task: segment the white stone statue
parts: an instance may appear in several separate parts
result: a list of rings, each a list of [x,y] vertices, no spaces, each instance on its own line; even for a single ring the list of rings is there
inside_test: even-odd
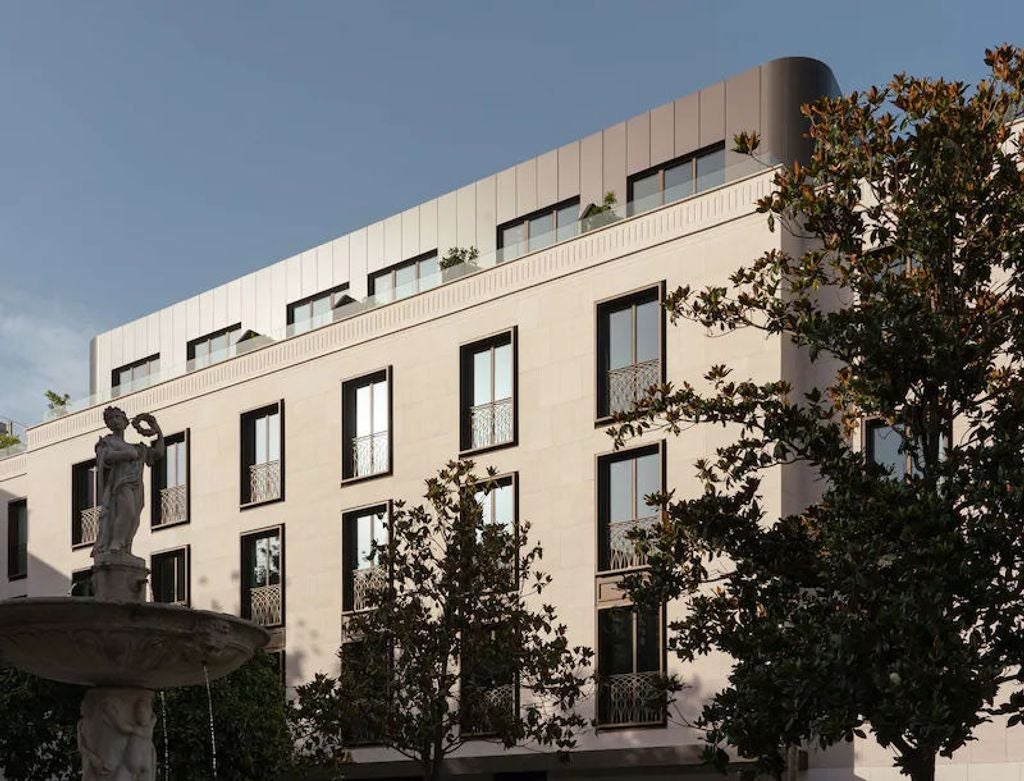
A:
[[[156,753],[152,738],[155,719],[152,708],[153,692],[142,689],[109,689],[95,688],[87,691],[83,700],[78,728],[78,745],[82,760],[82,781],[156,781]]]

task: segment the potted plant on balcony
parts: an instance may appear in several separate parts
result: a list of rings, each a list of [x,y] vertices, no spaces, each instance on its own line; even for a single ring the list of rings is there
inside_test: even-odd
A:
[[[587,232],[619,221],[621,217],[614,211],[617,204],[617,198],[614,191],[607,191],[600,205],[591,203],[584,209],[581,218],[581,232]]]
[[[67,406],[70,401],[70,394],[64,394],[58,393],[52,390],[46,390],[45,395],[48,406],[48,417],[51,418],[66,415],[68,412]]]
[[[476,271],[480,268],[475,262],[480,253],[474,245],[467,248],[451,247],[439,262],[442,276],[442,282],[448,282]]]

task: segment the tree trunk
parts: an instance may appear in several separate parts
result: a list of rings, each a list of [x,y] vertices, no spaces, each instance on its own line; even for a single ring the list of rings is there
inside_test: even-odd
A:
[[[905,759],[905,767],[909,774],[911,781],[934,781],[935,777],[935,753],[921,751]]]

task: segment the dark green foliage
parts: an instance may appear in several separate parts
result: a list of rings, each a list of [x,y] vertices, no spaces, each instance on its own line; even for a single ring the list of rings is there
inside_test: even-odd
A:
[[[730,286],[678,290],[667,298],[668,312],[722,334],[754,328],[779,344],[801,348],[811,364],[803,388],[776,381],[734,381],[727,366],[711,367],[702,383],[658,388],[612,432],[621,440],[656,425],[677,433],[689,425],[727,425],[737,438],[697,465],[704,493],[691,498],[662,497],[670,523],[651,545],[652,578],[628,583],[637,600],[683,599],[689,610],[671,628],[671,649],[684,661],[721,649],[737,660],[727,687],[708,702],[700,724],[707,730],[709,759],[724,768],[734,750],[768,773],[781,773],[785,748],[812,741],[826,747],[867,733],[896,754],[896,766],[916,781],[933,780],[936,755],[948,756],[971,740],[977,727],[996,714],[1019,720],[1024,710],[1024,632],[1024,489],[1024,182],[1021,127],[1010,125],[1022,105],[1024,52],[1003,46],[985,56],[993,77],[971,89],[960,83],[896,76],[887,87],[820,101],[806,109],[815,150],[808,164],[783,168],[759,209],[783,235],[782,245],[730,276]],[[861,421],[874,418],[896,428],[911,468],[904,478],[868,462],[856,439]],[[762,497],[762,479],[777,480],[781,470],[822,490],[809,506],[782,512]],[[737,148],[753,154],[758,140],[750,134],[737,138]]]
[[[472,246],[468,248],[451,247],[448,251],[439,261],[439,267],[443,270],[451,268],[464,263],[471,263],[479,257],[479,252],[476,247]]]
[[[76,738],[80,704],[84,692],[82,688],[43,680],[7,667],[0,667],[0,770],[8,781],[38,781],[42,779],[68,781],[80,775],[80,764],[76,750]]]

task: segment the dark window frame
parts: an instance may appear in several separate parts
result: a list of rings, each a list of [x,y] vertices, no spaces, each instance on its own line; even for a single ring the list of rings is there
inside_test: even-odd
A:
[[[341,380],[341,448],[341,485],[349,485],[358,482],[392,476],[394,468],[394,385],[393,366],[389,365]],[[355,459],[352,452],[352,444],[358,437],[355,432],[357,415],[356,406],[356,393],[359,388],[383,380],[387,386],[387,441],[387,469],[359,476],[355,470]]]
[[[383,508],[383,514],[385,521],[388,525],[388,534],[390,540],[390,523],[393,512],[393,500],[386,500],[351,508],[342,512],[342,615],[350,615],[372,609],[372,607],[356,610],[354,606],[354,591],[352,583],[352,573],[358,568],[354,566],[356,561],[358,544],[350,530],[356,518],[372,514],[379,508]],[[391,576],[389,572],[389,582]]]
[[[465,637],[462,646],[464,650],[459,673],[459,700],[460,708],[465,709],[468,693],[466,689],[466,678],[478,675],[482,677],[489,677],[493,682],[498,674],[490,674],[486,671],[474,668],[474,663],[472,659],[471,645]],[[475,729],[471,724],[459,723],[460,735],[471,740],[489,740],[495,736],[496,730],[488,729],[486,725],[480,725]],[[509,685],[513,687],[513,712],[518,715],[521,711],[521,672],[513,667],[511,671],[510,680],[503,684],[495,682],[494,686]],[[485,635],[492,631],[493,624],[482,630]],[[492,643],[494,638],[492,633],[491,637]]]
[[[518,553],[520,541],[520,484],[518,471],[508,471],[486,478],[488,482],[500,484],[507,481],[512,489],[513,513],[512,523],[514,544],[516,553],[515,559],[512,563],[514,578],[511,584],[511,588],[519,588],[521,581],[520,562]],[[493,498],[493,491],[487,494],[488,499]]]
[[[81,516],[81,510],[99,507],[100,498],[97,490],[98,474],[96,459],[92,458],[72,464],[71,471],[72,488],[71,492],[71,546],[73,550],[94,545],[93,541],[82,541]],[[92,493],[95,504],[86,506],[81,502],[86,498],[82,496],[85,480],[78,475],[92,471]]]
[[[330,305],[329,309],[332,310],[339,305],[339,294],[348,294],[349,284],[346,282],[304,297],[291,302],[286,305],[286,325],[289,329],[296,324],[295,317],[294,317],[296,309],[310,303],[323,298],[330,297]],[[298,321],[301,323],[307,321]]]
[[[616,610],[628,609],[632,612],[631,631],[631,650],[633,671],[637,672],[637,659],[638,611],[635,605],[627,599],[596,605],[594,627],[594,671],[598,684],[595,691],[595,701],[596,709],[595,729],[599,732],[628,729],[654,729],[667,727],[668,708],[663,709],[661,721],[652,722],[601,723],[602,710],[600,681],[604,674],[601,670],[601,613]],[[659,641],[658,674],[665,677],[668,673],[666,640],[667,636],[667,612],[665,604],[660,604],[658,608]]]
[[[414,295],[425,291],[418,286],[422,278],[420,264],[425,261],[435,257],[438,261],[438,268],[440,272],[440,259],[438,249],[422,253],[411,258],[404,260],[368,274],[368,294],[374,297],[377,293],[377,281],[385,276],[390,276],[392,284],[391,291],[395,291],[396,285],[397,273],[400,269],[412,266],[416,268],[416,278],[417,287],[416,292],[408,295]],[[393,296],[390,302],[402,300]],[[439,276],[438,284],[442,283]]]
[[[607,365],[606,350],[610,334],[610,314],[628,306],[633,308],[633,333],[635,342],[636,328],[635,306],[652,301],[657,302],[659,312],[657,353],[660,361],[660,382],[665,383],[667,374],[666,319],[664,304],[666,292],[666,280],[661,280],[617,295],[599,300],[594,304],[595,340],[595,427],[607,426],[613,419],[608,396],[606,378],[610,370]]]
[[[459,345],[459,456],[475,455],[517,446],[519,433],[518,416],[519,385],[518,378],[518,326],[515,325]],[[471,415],[473,395],[473,356],[485,348],[493,349],[507,343],[511,346],[512,416],[512,436],[509,440],[474,448],[472,444],[472,434]],[[492,360],[491,379],[493,385],[494,365]]]
[[[151,590],[154,603],[165,604],[177,604],[180,600],[167,603],[158,601],[156,597],[157,593],[155,578],[157,571],[157,559],[181,554],[184,573],[184,598],[183,603],[185,607],[191,607],[191,577],[192,573],[191,558],[191,546],[187,544],[153,552],[150,557],[151,583]]]
[[[647,565],[635,566],[616,569],[603,569],[603,562],[610,560],[610,550],[605,553],[610,538],[606,531],[610,523],[610,504],[611,490],[610,479],[606,479],[606,475],[610,476],[610,463],[634,459],[648,455],[658,455],[660,467],[659,490],[664,493],[667,488],[667,441],[662,439],[657,441],[639,445],[626,449],[609,451],[595,455],[595,487],[596,525],[597,576],[604,577],[645,570]],[[636,491],[635,472],[633,490]]]
[[[160,360],[160,353],[159,352],[141,359],[119,366],[111,370],[111,392],[113,397],[119,396],[121,387],[120,383],[119,374],[126,370],[132,370],[138,367]],[[133,392],[137,389],[131,389],[128,393]],[[152,373],[147,372],[147,377]]]
[[[239,507],[243,510],[284,501],[286,493],[286,463],[285,459],[286,447],[285,400],[283,399],[243,411],[239,415],[240,424],[239,455],[240,474]],[[251,500],[250,466],[255,465],[255,421],[275,411],[279,414],[279,482],[280,488],[278,496],[256,501]],[[251,423],[253,431],[250,441],[247,427]]]
[[[171,435],[165,436],[165,443],[170,444],[184,444],[185,450],[185,516],[183,520],[166,523],[161,522],[161,515],[160,491],[167,486],[163,485],[163,481],[156,464],[150,471],[150,516],[151,530],[155,531],[188,524],[191,522],[191,448],[190,427]],[[157,464],[162,464],[166,456]]]
[[[85,598],[94,597],[92,586],[92,568],[91,567],[71,571],[71,580],[68,595],[72,597]],[[87,583],[89,593],[85,594],[75,594],[74,592],[79,583]]]
[[[251,539],[254,545],[257,539],[273,536],[275,532],[279,539],[280,548],[279,571],[279,582],[281,594],[281,622],[262,626],[269,630],[286,626],[286,608],[287,604],[286,595],[286,549],[285,524],[281,523],[244,531],[239,534],[240,575],[239,579],[240,589],[240,617],[251,620],[252,613],[250,592],[253,587],[248,581],[246,547],[247,541]],[[268,648],[274,645],[272,640]],[[282,650],[276,647],[272,650]]]
[[[866,417],[861,424],[861,449],[864,454],[865,459],[876,464],[873,432],[878,429],[892,429],[903,428],[905,432],[901,440],[907,436],[907,426],[902,423],[889,424],[885,419],[878,417]],[[908,451],[901,454],[904,461],[903,472],[901,476],[892,475],[893,479],[903,479],[915,473],[916,469],[912,452]],[[952,446],[952,431],[951,426],[945,435],[944,449],[948,451]],[[909,435],[913,438],[913,431],[909,430]],[[940,460],[945,457],[940,451]]]
[[[186,353],[187,361],[191,362],[195,360],[195,353],[196,347],[203,343],[211,341],[223,335],[230,335],[237,331],[241,332],[243,323],[239,322],[230,326],[213,331],[204,335],[188,341],[186,345]]]
[[[681,199],[665,202],[665,172],[688,164],[691,168],[691,179],[694,189],[691,195],[695,195],[705,191],[696,189],[698,180],[697,171],[697,161],[711,154],[726,151],[726,146],[724,140],[703,147],[660,164],[652,166],[631,175],[627,179],[627,218],[676,202]],[[656,205],[640,211],[634,211],[633,207],[634,197],[634,186],[637,181],[648,178],[655,174],[659,174],[659,185],[660,203]]]
[[[520,225],[524,225],[524,233],[522,242],[527,247],[521,254],[507,260],[512,260],[534,252],[540,251],[559,242],[558,235],[557,215],[559,211],[575,206],[579,209],[581,200],[579,195],[562,200],[500,224],[496,227],[496,244],[499,262],[505,262],[501,251],[507,249],[504,242],[504,232]],[[550,215],[554,229],[554,235],[551,243],[541,248],[533,249],[529,247],[530,238],[529,227],[530,222],[546,215]],[[577,222],[581,219],[577,213]]]
[[[7,577],[10,582],[26,579],[28,574],[28,502],[26,497],[10,500],[7,504]],[[24,536],[20,535],[18,528],[20,522],[16,517],[17,510],[22,510],[24,514]],[[16,569],[14,563],[20,559],[20,568]]]

